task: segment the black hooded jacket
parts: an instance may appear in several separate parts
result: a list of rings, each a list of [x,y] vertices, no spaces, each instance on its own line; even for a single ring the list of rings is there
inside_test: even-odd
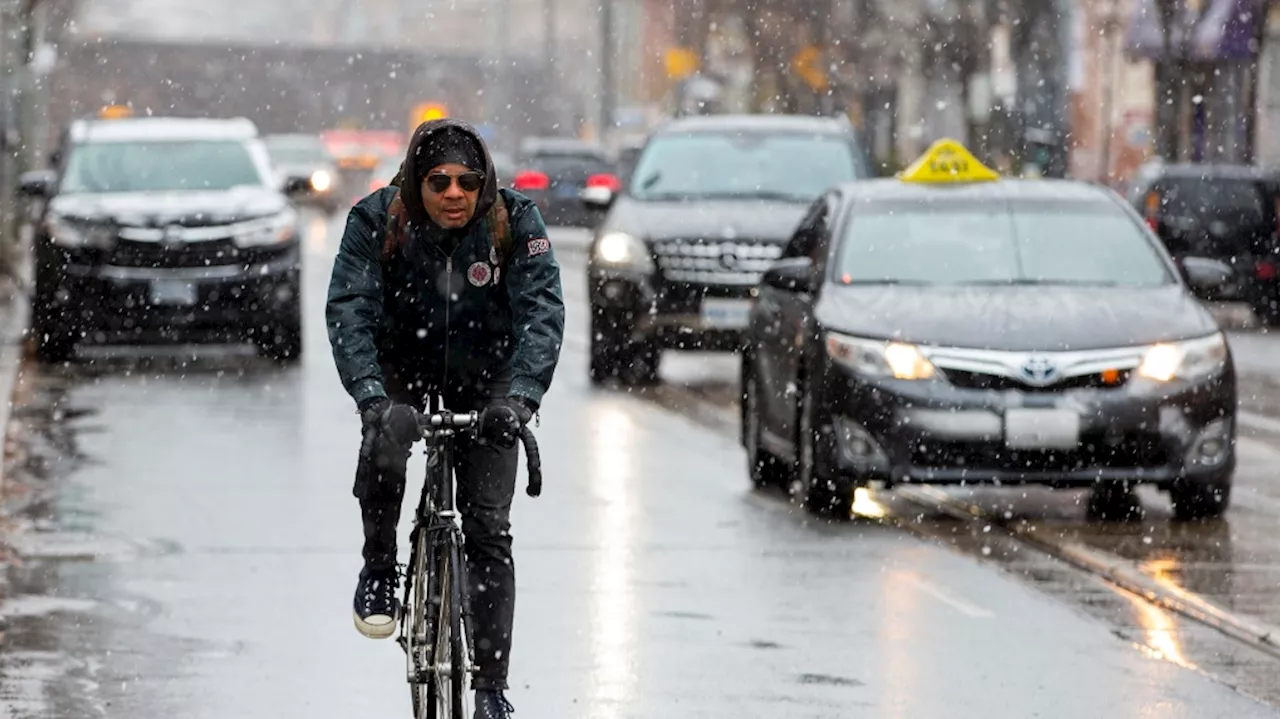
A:
[[[542,217],[532,201],[517,192],[498,188],[491,156],[477,132],[465,123],[448,119],[426,122],[413,133],[402,168],[400,187],[389,186],[364,197],[350,212],[331,276],[326,311],[329,338],[340,379],[357,404],[386,394],[387,375],[394,375],[400,385],[444,389],[511,375],[510,394],[541,403],[558,363],[564,328],[564,310],[559,268]],[[448,126],[470,133],[483,154],[485,179],[472,220],[462,229],[447,232],[429,219],[421,196],[420,178],[429,170],[419,152],[431,135]],[[497,267],[485,218],[500,193],[508,210],[512,239],[509,256]],[[385,264],[382,255],[388,210],[398,190],[410,222],[406,244]]]

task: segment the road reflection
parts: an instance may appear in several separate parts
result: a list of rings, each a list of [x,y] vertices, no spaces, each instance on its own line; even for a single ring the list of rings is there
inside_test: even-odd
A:
[[[592,530],[594,542],[599,548],[592,574],[594,578],[590,623],[594,673],[591,681],[593,706],[587,715],[595,717],[620,717],[633,702],[636,677],[633,661],[638,653],[635,632],[635,597],[632,591],[633,559],[632,555],[634,502],[644,483],[637,481],[637,467],[643,461],[635,452],[639,439],[633,419],[614,402],[596,402],[588,405],[592,430],[586,445],[601,511],[593,514],[598,519]]]
[[[1130,592],[1117,590],[1133,605],[1138,625],[1145,634],[1145,651],[1154,658],[1166,660],[1186,668],[1193,669],[1198,668],[1185,657],[1179,637],[1180,631],[1174,618],[1170,612],[1152,604],[1144,598]]]

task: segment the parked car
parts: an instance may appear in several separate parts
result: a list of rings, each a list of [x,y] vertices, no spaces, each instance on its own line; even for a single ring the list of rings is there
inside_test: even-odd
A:
[[[751,478],[758,485],[779,484],[814,511],[847,511],[855,488],[876,480],[887,483],[1036,485],[1105,489],[1148,483],[1169,492],[1178,518],[1217,517],[1229,507],[1235,463],[1237,386],[1230,348],[1218,324],[1190,289],[1219,287],[1232,272],[1219,260],[1188,257],[1180,270],[1134,210],[1108,189],[1076,181],[1001,179],[962,149],[941,146],[897,178],[839,184],[813,203],[778,260],[766,271],[749,316],[749,339],[742,359],[742,438]]]

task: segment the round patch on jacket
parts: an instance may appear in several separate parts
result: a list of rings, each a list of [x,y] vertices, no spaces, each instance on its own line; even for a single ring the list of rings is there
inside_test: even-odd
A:
[[[481,287],[489,283],[492,278],[492,272],[491,268],[487,263],[481,262],[476,262],[469,267],[468,274],[468,278],[472,286]]]

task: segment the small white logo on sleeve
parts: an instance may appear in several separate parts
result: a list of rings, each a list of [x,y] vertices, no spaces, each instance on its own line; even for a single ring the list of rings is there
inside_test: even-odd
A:
[[[492,277],[492,271],[489,265],[483,262],[476,262],[470,266],[467,274],[470,282],[473,286],[481,287],[489,283]]]

